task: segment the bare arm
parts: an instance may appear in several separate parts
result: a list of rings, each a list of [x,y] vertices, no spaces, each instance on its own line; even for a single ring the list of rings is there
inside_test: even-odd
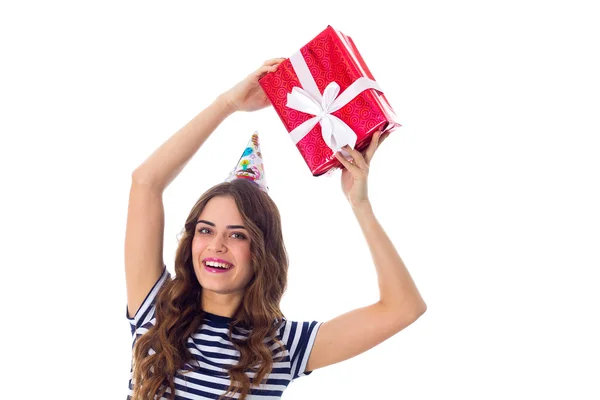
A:
[[[129,317],[134,317],[153,285],[158,281],[164,267],[163,258],[164,210],[162,195],[167,186],[174,180],[221,122],[235,111],[251,111],[261,109],[270,104],[257,81],[266,73],[275,69],[282,59],[274,59],[266,62],[257,70],[226,92],[217,97],[215,101],[174,134],[145,160],[133,173],[129,201],[125,243],[125,268]]]
[[[196,116],[163,144],[133,172],[130,192],[125,243],[125,267],[129,318],[133,317],[141,305],[149,291],[159,278],[163,269],[164,205],[163,207],[162,193],[181,171],[215,129],[232,112],[221,98],[220,98]]]
[[[310,371],[346,360],[364,352],[383,342],[413,323],[426,311],[427,307],[407,269],[390,239],[374,215],[367,193],[367,180],[370,161],[380,141],[376,133],[364,156],[356,150],[347,149],[353,159],[352,164],[340,155],[336,155],[345,168],[342,172],[342,188],[351,205],[371,253],[378,279],[380,294],[379,301],[371,305],[353,310],[324,323],[319,330],[305,370]]]
[[[233,111],[221,95],[209,106],[197,115],[164,143],[132,173],[133,183],[144,187],[148,187],[161,194],[183,169],[192,157],[212,133]]]
[[[406,267],[388,236],[375,217],[370,205],[366,203],[353,210],[371,252],[378,278],[381,299],[376,303],[353,310],[324,323],[319,330],[314,346],[307,364],[307,372],[349,359],[370,349],[383,342],[413,323],[426,311],[427,307]]]

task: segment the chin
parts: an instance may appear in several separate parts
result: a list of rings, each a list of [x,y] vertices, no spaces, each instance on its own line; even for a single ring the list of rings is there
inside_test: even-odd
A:
[[[243,289],[231,287],[222,286],[218,285],[201,285],[203,289],[204,290],[209,291],[215,293],[225,295],[243,292]]]

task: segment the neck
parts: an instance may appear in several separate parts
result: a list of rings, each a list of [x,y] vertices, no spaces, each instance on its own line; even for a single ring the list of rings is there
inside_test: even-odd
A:
[[[226,293],[226,294],[214,292],[209,290],[203,289],[202,292],[202,301],[201,305],[203,311],[217,315],[232,318],[242,301],[243,293],[236,292],[234,293]]]

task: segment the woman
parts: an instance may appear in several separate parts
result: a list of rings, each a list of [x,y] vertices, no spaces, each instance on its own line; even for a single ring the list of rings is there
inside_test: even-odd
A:
[[[353,357],[379,344],[412,323],[425,312],[426,306],[396,250],[375,217],[367,195],[367,181],[369,164],[379,144],[385,138],[376,133],[365,154],[346,148],[352,160],[336,155],[345,168],[342,173],[342,189],[350,203],[371,251],[379,282],[380,300],[374,304],[351,311],[324,323],[287,321],[278,307],[287,283],[287,256],[282,237],[279,213],[268,194],[257,185],[245,179],[235,179],[215,186],[202,196],[190,212],[176,253],[175,266],[176,277],[172,279],[162,260],[164,220],[162,193],[221,122],[235,111],[253,111],[269,106],[269,101],[257,82],[263,75],[276,69],[283,59],[279,58],[269,61],[232,88],[216,98],[214,102],[169,139],[132,173],[125,245],[125,261],[127,292],[127,314],[134,338],[129,398],[136,399],[173,398],[198,399],[237,398],[242,399],[279,399],[290,381],[318,369]]]

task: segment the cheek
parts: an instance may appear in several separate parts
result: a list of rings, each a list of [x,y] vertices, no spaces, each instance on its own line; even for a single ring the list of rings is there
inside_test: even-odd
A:
[[[203,252],[206,247],[207,243],[208,242],[197,236],[192,240],[191,249],[192,253],[193,254],[191,255],[196,256]]]
[[[251,258],[252,260],[250,246],[249,244],[244,244],[244,246],[240,246],[238,250],[238,255],[239,259],[243,260],[247,263],[251,263]]]

